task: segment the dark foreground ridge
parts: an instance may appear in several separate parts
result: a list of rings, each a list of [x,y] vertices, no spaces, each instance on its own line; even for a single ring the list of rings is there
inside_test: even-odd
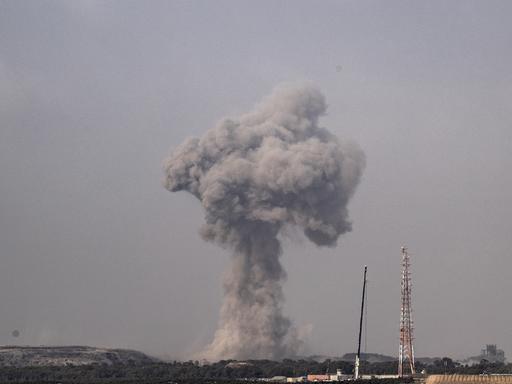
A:
[[[201,383],[205,384],[224,383],[262,383],[273,377],[277,382],[279,377],[298,377],[313,374],[321,375],[330,372],[335,372],[339,369],[343,374],[352,375],[354,368],[353,362],[337,360],[326,360],[322,362],[311,360],[294,360],[286,359],[281,361],[261,360],[251,360],[243,361],[225,360],[209,364],[196,361],[178,362],[164,362],[155,360],[139,352],[120,350],[107,350],[118,351],[119,356],[148,357],[139,359],[127,358],[113,358],[100,362],[73,364],[69,362],[63,365],[7,366],[4,361],[0,367],[0,383],[59,383],[66,384],[75,383],[79,384],[136,383],[144,384],[155,383],[175,383],[184,384]],[[417,363],[419,371],[425,370],[427,374],[473,374],[512,373],[512,364],[482,362],[472,366],[465,366],[455,362],[448,358],[442,358],[427,364]],[[397,361],[373,363],[362,361],[361,372],[365,375],[374,375],[397,374]],[[25,347],[24,351],[40,351],[44,356],[56,353],[58,358],[64,358],[56,352],[72,351],[80,356],[91,353],[91,350],[104,350],[87,347],[43,347],[31,348]],[[360,381],[365,384],[400,384],[412,381],[405,379],[374,379]],[[112,352],[98,352],[101,354]],[[355,383],[354,381],[344,383]]]

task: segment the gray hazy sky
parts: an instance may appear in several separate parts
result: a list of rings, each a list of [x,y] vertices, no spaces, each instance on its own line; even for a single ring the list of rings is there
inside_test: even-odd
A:
[[[162,160],[188,136],[199,135],[224,116],[245,112],[282,81],[311,80],[324,91],[329,107],[321,123],[337,135],[357,141],[367,154],[367,169],[350,207],[354,228],[334,249],[318,249],[296,232],[284,240],[283,264],[288,274],[285,311],[300,328],[309,329],[309,353],[338,355],[355,350],[363,264],[369,264],[368,351],[397,355],[399,310],[400,246],[406,242],[412,254],[413,296],[417,356],[448,355],[458,357],[476,354],[485,343],[497,343],[512,359],[511,252],[512,204],[512,30],[510,1],[251,1],[184,2],[178,1],[0,1],[0,344],[81,344],[135,348],[167,357],[186,358],[212,340],[222,296],[221,277],[229,261],[229,252],[201,241],[197,232],[203,220],[200,204],[185,193],[171,194],[162,187]],[[12,338],[12,329],[20,329],[20,338]]]

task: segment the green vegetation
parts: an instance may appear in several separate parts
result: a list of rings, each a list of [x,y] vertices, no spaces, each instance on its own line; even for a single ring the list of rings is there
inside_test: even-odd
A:
[[[118,384],[127,383],[166,383],[170,382],[185,383],[251,383],[243,378],[261,378],[279,376],[304,376],[308,374],[323,374],[341,369],[344,374],[351,374],[353,370],[353,363],[342,361],[335,361],[327,360],[323,362],[304,360],[290,360],[286,359],[280,362],[265,360],[251,360],[244,362],[238,362],[229,360],[210,364],[201,364],[197,361],[162,363],[155,362],[145,363],[130,361],[124,364],[95,364],[79,366],[50,366],[18,368],[14,367],[8,367],[0,368],[0,383],[60,383],[64,384],[75,383],[114,383]],[[436,360],[431,364],[427,365],[421,363],[417,364],[418,371],[425,370],[430,374],[456,373],[463,374],[504,373],[512,373],[512,364],[492,363],[484,361],[477,365],[471,366],[463,366],[447,358]],[[362,363],[362,372],[366,374],[394,374],[397,370],[397,361],[392,362]],[[404,382],[393,379],[386,380],[374,380],[380,384],[395,384]]]

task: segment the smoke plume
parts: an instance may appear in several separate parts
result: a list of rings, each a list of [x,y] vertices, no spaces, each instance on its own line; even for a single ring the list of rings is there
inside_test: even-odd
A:
[[[199,138],[187,139],[165,162],[165,186],[170,191],[188,191],[199,199],[205,211],[205,223],[201,230],[202,238],[228,248],[233,252],[232,266],[224,281],[225,296],[218,329],[211,344],[204,350],[204,357],[211,359],[281,358],[295,355],[300,344],[296,330],[282,313],[283,296],[281,284],[285,276],[279,257],[282,251],[278,236],[284,225],[294,225],[302,228],[307,238],[319,246],[334,246],[341,234],[351,230],[351,224],[348,218],[347,204],[359,181],[365,162],[363,152],[354,144],[341,142],[326,129],[318,126],[318,119],[326,112],[326,102],[321,92],[311,84],[280,85],[250,112],[235,118],[226,118]]]

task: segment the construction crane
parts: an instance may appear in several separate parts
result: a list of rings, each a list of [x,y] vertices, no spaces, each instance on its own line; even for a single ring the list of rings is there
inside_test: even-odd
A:
[[[360,358],[361,346],[362,330],[363,324],[364,310],[366,290],[367,274],[367,267],[365,264],[364,270],[363,287],[361,305],[360,320],[359,327],[358,346],[356,358],[355,362],[354,377],[355,381],[359,379]]]

